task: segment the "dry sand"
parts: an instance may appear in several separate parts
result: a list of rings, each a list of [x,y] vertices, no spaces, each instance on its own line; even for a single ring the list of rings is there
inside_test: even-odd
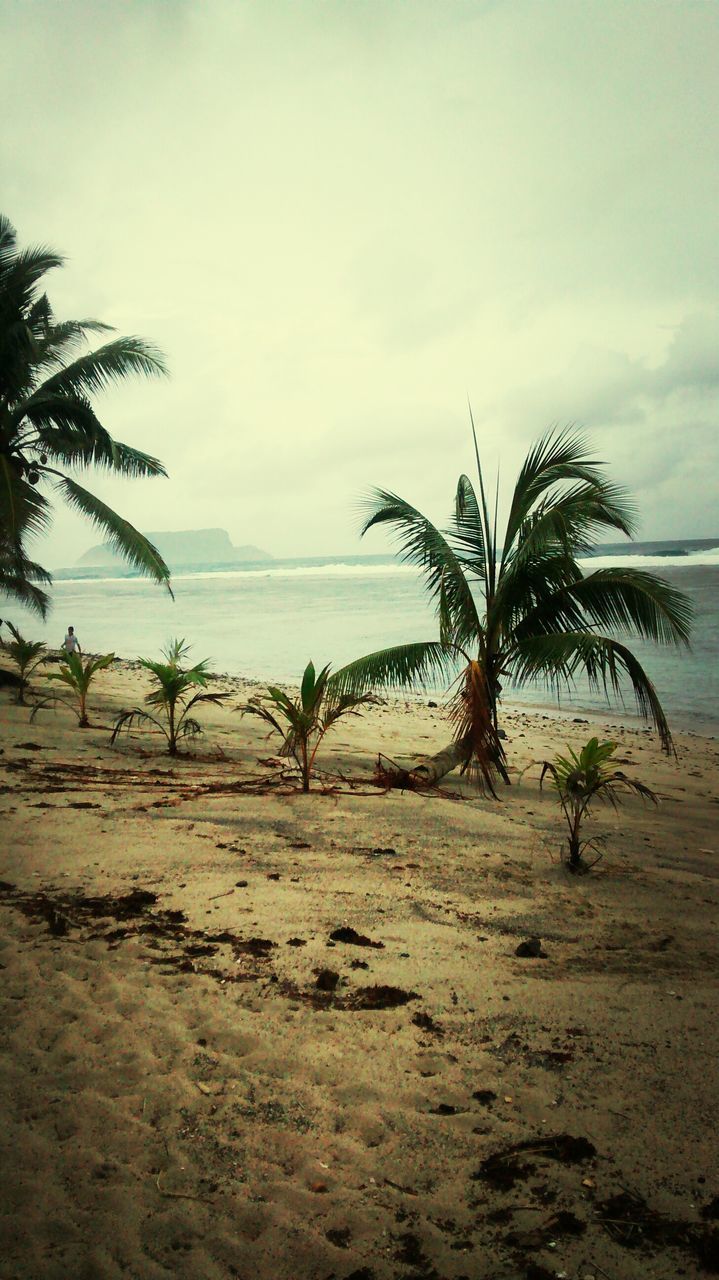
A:
[[[114,713],[147,691],[145,674],[124,665],[98,676],[89,729],[81,732],[67,709],[30,718],[0,690],[2,1089],[3,1098],[0,1275],[4,1279],[360,1280],[699,1277],[717,1270],[716,1055],[717,741],[680,736],[677,762],[661,756],[656,737],[629,720],[598,729],[620,739],[622,768],[662,792],[657,810],[630,799],[619,814],[598,809],[591,829],[609,834],[605,856],[589,877],[571,877],[558,861],[563,826],[553,793],[538,790],[536,764],[495,803],[450,778],[443,794],[377,793],[369,783],[378,750],[402,761],[446,744],[442,713],[421,703],[390,702],[336,728],[318,763],[347,781],[305,797],[281,783],[261,725],[222,708],[204,716],[207,734],[181,759],[164,756],[160,740],[139,732],[113,750],[107,734]],[[513,775],[565,745],[586,741],[591,726],[516,711],[505,717]],[[517,944],[536,934],[547,958],[518,958]],[[393,988],[407,1003],[376,1009],[377,987]],[[372,947],[329,939],[342,926],[368,937]],[[316,986],[323,969],[340,976],[333,992]]]

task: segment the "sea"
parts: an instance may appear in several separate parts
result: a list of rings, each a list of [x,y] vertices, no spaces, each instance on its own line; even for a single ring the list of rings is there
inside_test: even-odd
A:
[[[173,600],[166,591],[123,568],[55,570],[51,613],[44,624],[14,605],[2,605],[2,612],[30,638],[44,638],[50,647],[59,646],[69,624],[73,625],[86,652],[113,652],[125,658],[156,657],[170,638],[183,637],[191,646],[192,660],[208,658],[216,672],[283,684],[296,683],[310,658],[318,667],[330,662],[334,669],[360,656],[392,645],[437,637],[436,621],[417,570],[387,555],[279,559],[259,564],[175,566],[172,576]],[[690,596],[696,613],[690,650],[632,642],[632,647],[654,681],[673,729],[714,736],[719,730],[719,539],[602,545],[584,563],[587,570],[616,564],[631,565],[657,573]],[[612,710],[627,724],[636,714],[630,688],[623,699],[608,702],[582,682],[558,698],[542,684],[504,689],[504,703],[579,713]],[[425,689],[415,696],[434,697],[443,690]]]

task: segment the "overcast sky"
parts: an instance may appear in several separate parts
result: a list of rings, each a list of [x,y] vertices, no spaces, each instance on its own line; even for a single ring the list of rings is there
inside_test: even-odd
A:
[[[511,479],[528,445],[551,423],[584,423],[612,472],[639,496],[644,539],[718,534],[719,420],[718,196],[719,6],[715,0],[471,0],[261,0],[1,0],[0,203],[24,243],[46,242],[67,255],[67,266],[47,279],[56,311],[62,318],[95,316],[162,346],[173,374],[168,382],[130,384],[100,399],[101,417],[113,434],[164,459],[170,480],[97,481],[94,488],[143,530],[225,527],[235,543],[254,542],[277,556],[387,550],[381,532],[358,544],[356,498],[371,483],[394,489],[441,522],[448,515],[457,474],[471,465],[467,402],[470,396],[487,465]],[[58,513],[51,539],[37,554],[49,566],[70,565],[98,536],[80,519]]]

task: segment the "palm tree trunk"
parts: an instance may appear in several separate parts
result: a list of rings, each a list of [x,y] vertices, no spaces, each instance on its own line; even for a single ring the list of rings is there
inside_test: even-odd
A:
[[[454,741],[431,757],[412,766],[408,772],[411,780],[417,785],[424,786],[431,786],[436,784],[446,775],[467,762],[469,754],[469,743],[465,740],[460,742]]]
[[[302,738],[301,745],[301,754],[300,765],[302,780],[302,789],[303,793],[309,793],[310,789],[310,773],[311,767],[308,755],[307,740]]]
[[[468,763],[471,744],[466,740],[454,741],[434,755],[415,764],[404,770],[397,767],[394,772],[383,766],[381,774],[389,780],[393,778],[409,788],[418,788],[435,786],[450,772]],[[507,786],[512,784],[503,761],[496,760],[494,765]]]
[[[568,864],[570,869],[576,871],[582,867],[580,836],[580,828],[583,811],[581,808],[575,810],[570,826],[568,845],[569,849],[569,857]]]
[[[411,789],[419,789],[435,785],[447,774],[467,761],[468,757],[468,743],[455,741],[434,756],[422,760],[407,769],[403,769],[388,758],[380,755],[376,773],[377,779],[386,785]]]

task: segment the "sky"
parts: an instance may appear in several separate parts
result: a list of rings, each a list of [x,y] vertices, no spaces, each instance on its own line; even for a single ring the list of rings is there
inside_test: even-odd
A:
[[[711,0],[278,0],[0,0],[0,204],[25,244],[46,243],[66,254],[66,265],[47,279],[58,317],[94,317],[155,342],[167,355],[170,379],[129,382],[97,399],[100,418],[115,436],[162,458],[170,478],[128,482],[97,475],[89,486],[144,531],[225,527],[235,543],[253,543],[277,556],[382,553],[389,548],[383,530],[358,540],[358,499],[372,484],[398,492],[440,524],[449,517],[457,476],[472,465],[468,407],[471,400],[484,465],[507,491],[529,446],[551,425],[581,424],[615,480],[631,488],[639,504],[643,540],[719,535],[719,235],[719,5]],[[49,568],[73,564],[99,537],[87,522],[59,510],[49,539],[34,550]]]

